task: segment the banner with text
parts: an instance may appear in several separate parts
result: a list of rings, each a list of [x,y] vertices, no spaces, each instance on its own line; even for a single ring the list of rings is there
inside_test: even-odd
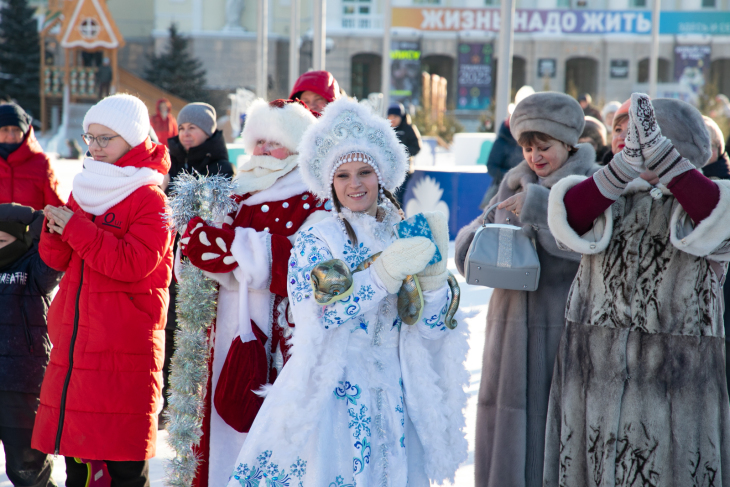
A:
[[[459,43],[459,60],[457,109],[468,110],[484,110],[489,108],[492,97],[493,81],[492,75],[493,63],[493,43]]]
[[[651,33],[652,23],[652,12],[636,10],[552,10],[516,9],[513,25],[515,33],[564,34],[636,34],[647,35]],[[424,31],[473,31],[498,32],[500,28],[500,9],[478,8],[438,8],[394,7],[392,11],[392,26],[411,28]],[[660,34],[695,34],[730,35],[730,12],[661,11],[660,22]]]
[[[416,41],[392,41],[390,54],[391,58],[391,81],[390,94],[391,102],[400,102],[404,104],[407,109],[410,105],[420,106],[421,84],[420,42]]]

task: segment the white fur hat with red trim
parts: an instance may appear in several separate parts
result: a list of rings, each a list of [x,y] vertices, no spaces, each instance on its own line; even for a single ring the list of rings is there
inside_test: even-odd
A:
[[[247,110],[245,125],[241,135],[246,152],[252,154],[258,140],[265,140],[280,143],[292,152],[296,152],[297,148],[306,129],[316,122],[316,117],[302,102],[289,100],[276,100],[268,102],[262,99],[256,99]]]

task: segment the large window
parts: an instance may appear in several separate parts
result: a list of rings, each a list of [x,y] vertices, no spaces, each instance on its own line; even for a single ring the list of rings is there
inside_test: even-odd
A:
[[[702,0],[702,7],[705,8],[716,8],[716,0]]]
[[[343,8],[342,27],[345,28],[366,29],[376,27],[373,25],[372,10],[373,6],[371,0],[343,0]]]

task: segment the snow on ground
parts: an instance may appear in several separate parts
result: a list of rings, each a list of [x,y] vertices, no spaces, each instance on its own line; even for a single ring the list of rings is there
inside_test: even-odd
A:
[[[459,326],[468,326],[470,334],[469,342],[470,348],[467,356],[466,367],[470,374],[470,381],[467,387],[468,401],[466,411],[466,434],[469,445],[469,455],[467,460],[458,470],[453,484],[447,483],[448,487],[474,487],[474,440],[476,425],[476,411],[477,397],[481,376],[482,355],[485,333],[487,306],[492,290],[488,288],[468,285],[456,270],[453,258],[454,254],[454,242],[450,244],[448,267],[457,278],[461,289],[461,301],[460,310],[466,315],[465,322],[460,322]],[[162,487],[164,483],[164,469],[168,460],[174,457],[174,453],[166,443],[167,431],[159,431],[157,445],[157,456],[150,460],[150,477],[152,487]],[[53,165],[61,187],[61,196],[67,199],[70,192],[73,176],[81,170],[81,161],[57,160]],[[54,459],[53,478],[60,487],[65,486],[65,466],[63,457],[59,456]],[[5,473],[5,463],[4,452],[0,451],[0,487],[13,487]]]

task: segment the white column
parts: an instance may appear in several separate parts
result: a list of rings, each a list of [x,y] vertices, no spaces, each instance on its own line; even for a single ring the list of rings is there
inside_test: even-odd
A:
[[[325,70],[326,44],[326,0],[314,0],[313,19],[313,70]]]
[[[512,69],[513,40],[514,36],[513,21],[515,10],[515,4],[513,0],[501,0],[500,24],[498,68],[498,75],[496,89],[495,126],[495,132],[498,131],[502,123],[507,117],[507,111],[510,100]]]
[[[290,25],[289,65],[289,90],[293,87],[299,75],[299,36],[301,12],[300,8],[301,4],[301,0],[291,0]]]
[[[267,70],[268,58],[268,0],[258,0],[257,25],[256,60],[256,92],[257,96],[262,98],[267,99],[268,76]]]
[[[383,96],[382,115],[386,116],[390,101],[391,64],[390,52],[391,48],[391,31],[392,15],[391,0],[382,0],[383,10],[383,43],[382,56],[381,79],[381,89]]]
[[[661,0],[653,0],[652,21],[652,39],[649,66],[649,85],[648,94],[651,98],[655,98],[657,94],[658,68],[659,42],[660,12]]]

